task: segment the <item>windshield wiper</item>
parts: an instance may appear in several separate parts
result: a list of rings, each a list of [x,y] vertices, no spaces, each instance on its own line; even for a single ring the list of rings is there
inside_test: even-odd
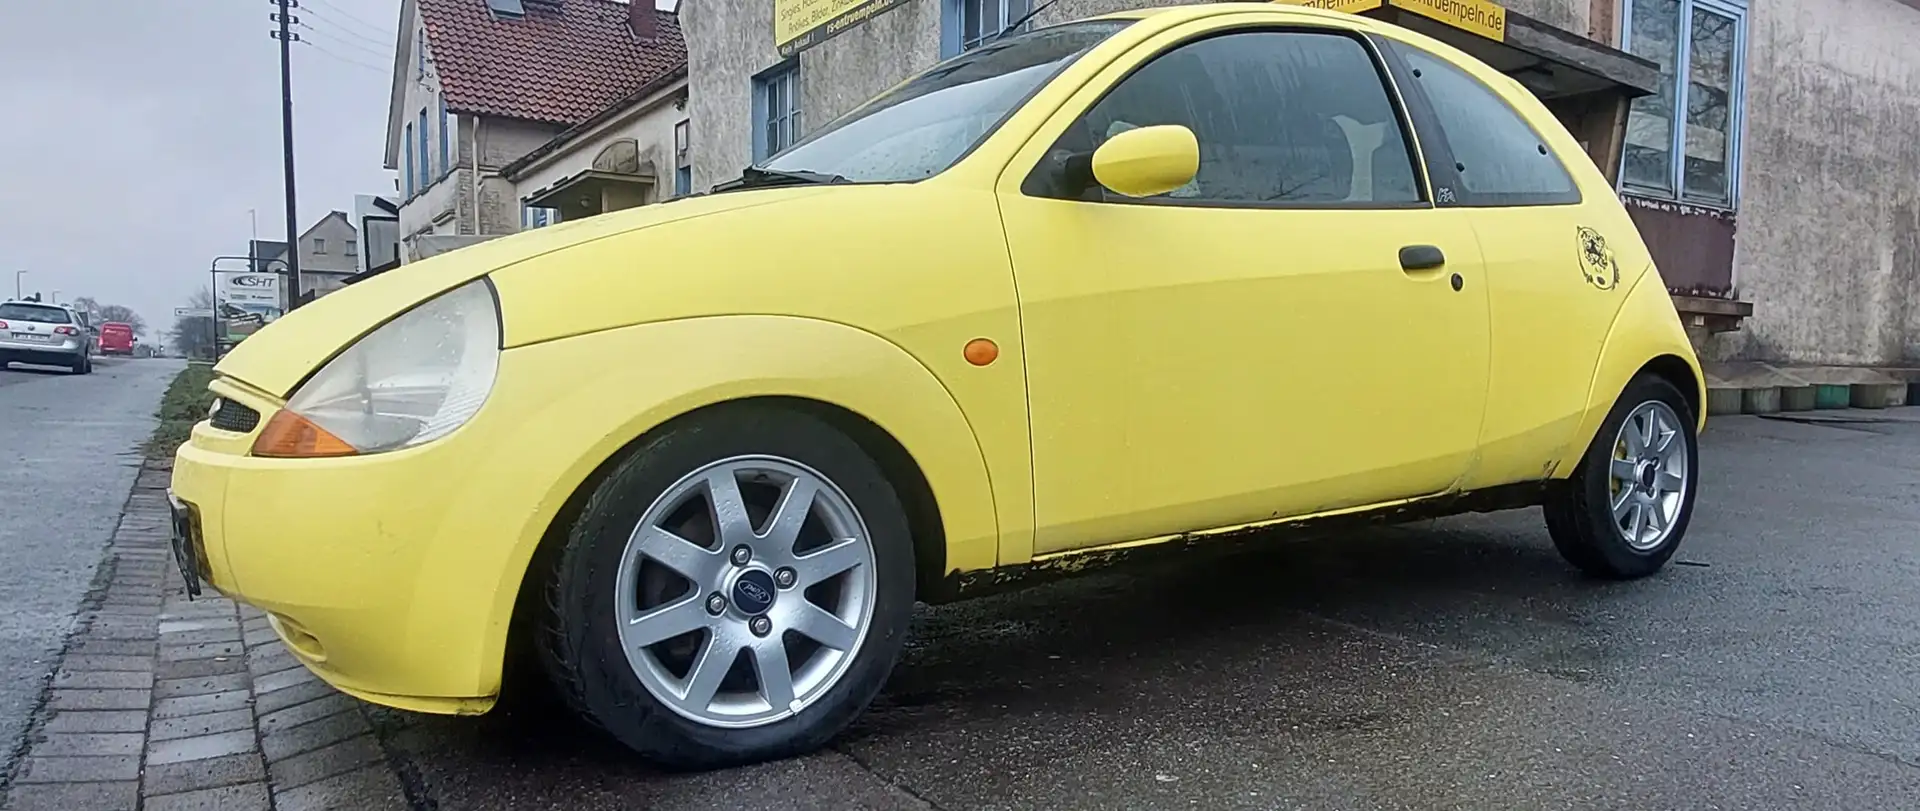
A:
[[[713,192],[721,192],[735,189],[797,185],[838,184],[851,182],[846,178],[839,175],[800,170],[780,170],[761,167],[747,167],[739,178],[713,187]]]

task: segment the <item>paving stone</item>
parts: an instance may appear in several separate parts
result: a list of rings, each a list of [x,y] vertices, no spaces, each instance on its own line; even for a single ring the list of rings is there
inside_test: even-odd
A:
[[[144,790],[150,796],[216,788],[243,783],[263,781],[267,775],[259,753],[249,752],[207,759],[165,764],[151,764],[144,771]]]
[[[66,757],[97,756],[140,755],[146,735],[136,732],[121,733],[49,733],[32,745],[31,753],[36,756],[62,756]]]
[[[94,639],[77,641],[68,649],[68,657],[79,656],[137,656],[147,660],[153,657],[156,650],[156,642],[152,640],[116,640]]]
[[[242,631],[236,623],[228,627],[179,632],[160,635],[159,641],[163,646],[170,647],[215,643],[237,643],[242,641]]]
[[[257,736],[252,728],[164,741],[155,741],[147,748],[146,761],[149,765],[175,763],[215,758],[223,756],[257,751]]]
[[[327,746],[371,731],[364,719],[358,712],[342,712],[311,723],[264,733],[261,738],[262,749],[270,763]]]
[[[252,783],[147,798],[143,806],[144,811],[269,811],[272,807],[267,788],[264,783]]]
[[[146,671],[154,670],[152,658],[147,656],[129,655],[68,655],[64,661],[64,666],[74,671],[97,670]]]
[[[145,710],[150,704],[150,691],[131,689],[54,689],[48,706],[57,710]]]
[[[161,662],[152,667],[156,678],[165,680],[247,672],[247,664],[244,658],[237,656],[233,657],[173,662]]]
[[[262,646],[277,641],[280,636],[270,627],[265,628],[249,629],[244,632],[243,639],[244,644],[250,648]]]
[[[281,792],[323,779],[345,773],[383,760],[383,754],[372,735],[362,735],[332,745],[274,762],[269,767],[270,783]]]
[[[24,759],[20,774],[15,782],[16,786],[39,783],[94,782],[137,780],[140,769],[139,755],[125,755],[98,757],[42,757],[31,755]]]
[[[254,727],[254,715],[248,708],[183,717],[153,720],[150,738],[155,741],[170,740],[245,729],[251,731]]]
[[[312,783],[296,788],[276,793],[274,807],[278,811],[329,811],[333,809],[352,809],[356,811],[403,811],[408,807],[398,779],[382,766],[372,766]]]
[[[142,623],[96,623],[90,627],[80,636],[80,640],[154,640],[158,633],[154,623],[150,621]]]
[[[204,695],[234,690],[244,690],[249,688],[247,674],[241,673],[228,674],[184,679],[173,679],[158,681],[153,684],[154,695],[156,699]]]
[[[254,690],[259,693],[269,693],[304,684],[319,681],[318,677],[309,670],[304,667],[277,672],[253,679]]]
[[[135,781],[44,784],[15,787],[4,806],[5,811],[137,811],[139,784]]]
[[[46,732],[146,732],[148,721],[145,709],[138,710],[96,711],[60,711],[51,716],[41,729]]]
[[[56,675],[52,686],[57,689],[150,689],[155,684],[151,672],[127,671],[88,671],[76,672],[63,670]]]
[[[337,694],[336,689],[322,681],[314,680],[301,683],[293,687],[255,696],[255,712],[265,715]]]
[[[155,718],[173,718],[246,708],[251,703],[251,692],[245,689],[206,694],[159,699],[153,702],[152,713]]]
[[[345,695],[336,692],[331,695],[264,715],[259,718],[259,727],[263,733],[289,728],[320,719],[341,712],[353,710],[357,704],[355,700]]]
[[[202,619],[189,619],[161,621],[158,625],[158,631],[163,634],[169,634],[227,628],[234,625],[236,621],[225,618],[204,618]]]
[[[226,642],[210,642],[175,646],[164,643],[160,648],[160,657],[162,661],[171,662],[242,656],[245,652],[244,646],[238,640]]]

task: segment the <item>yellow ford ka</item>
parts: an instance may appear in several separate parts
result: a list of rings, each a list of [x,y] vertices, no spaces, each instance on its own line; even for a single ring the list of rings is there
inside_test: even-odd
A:
[[[868,705],[897,661],[914,606],[1132,551],[1190,549],[1325,522],[1543,505],[1549,537],[1574,566],[1600,577],[1635,578],[1656,572],[1682,541],[1697,488],[1703,378],[1657,269],[1608,183],[1565,129],[1522,86],[1445,44],[1381,22],[1309,8],[1226,4],[1116,15],[1009,35],[916,76],[712,193],[502,238],[375,276],[292,313],[241,344],[216,367],[216,408],[179,452],[173,475],[178,554],[187,579],[262,608],[298,659],[338,688],[373,702],[432,713],[483,713],[497,701],[509,652],[529,649],[578,712],[654,761],[694,769],[790,755],[823,745]]]

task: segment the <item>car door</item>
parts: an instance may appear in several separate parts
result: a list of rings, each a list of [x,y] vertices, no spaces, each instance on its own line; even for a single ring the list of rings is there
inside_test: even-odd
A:
[[[1020,301],[1032,424],[1037,554],[1366,505],[1447,491],[1469,468],[1484,406],[1488,355],[1485,293],[1479,246],[1462,212],[1433,209],[1417,170],[1408,130],[1370,42],[1348,31],[1207,23],[1177,27],[1147,41],[1084,87],[1011,163],[1000,199]],[[1128,128],[1164,124],[1189,126],[1200,142],[1200,172],[1187,187],[1144,200],[1061,182],[1104,139]]]
[[[1385,39],[1385,55],[1398,76],[1420,137],[1440,207],[1468,214],[1485,256],[1491,339],[1489,394],[1480,461],[1464,486],[1474,489],[1546,478],[1562,460],[1585,452],[1575,435],[1589,401],[1589,389],[1607,331],[1625,296],[1620,273],[1644,268],[1619,266],[1633,259],[1613,256],[1605,236],[1632,228],[1623,216],[1607,216],[1588,203],[1562,155],[1588,161],[1570,136],[1548,137],[1559,124],[1525,89],[1483,66],[1463,65],[1398,39]],[[1596,171],[1589,171],[1601,194],[1612,194]],[[1534,108],[1539,125],[1530,124],[1520,109]],[[1621,242],[1637,244],[1628,230]]]

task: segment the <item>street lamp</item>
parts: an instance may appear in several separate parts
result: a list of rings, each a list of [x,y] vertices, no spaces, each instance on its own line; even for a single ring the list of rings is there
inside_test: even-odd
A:
[[[22,284],[21,280],[23,276],[27,274],[28,270],[16,270],[16,299],[23,298]]]

